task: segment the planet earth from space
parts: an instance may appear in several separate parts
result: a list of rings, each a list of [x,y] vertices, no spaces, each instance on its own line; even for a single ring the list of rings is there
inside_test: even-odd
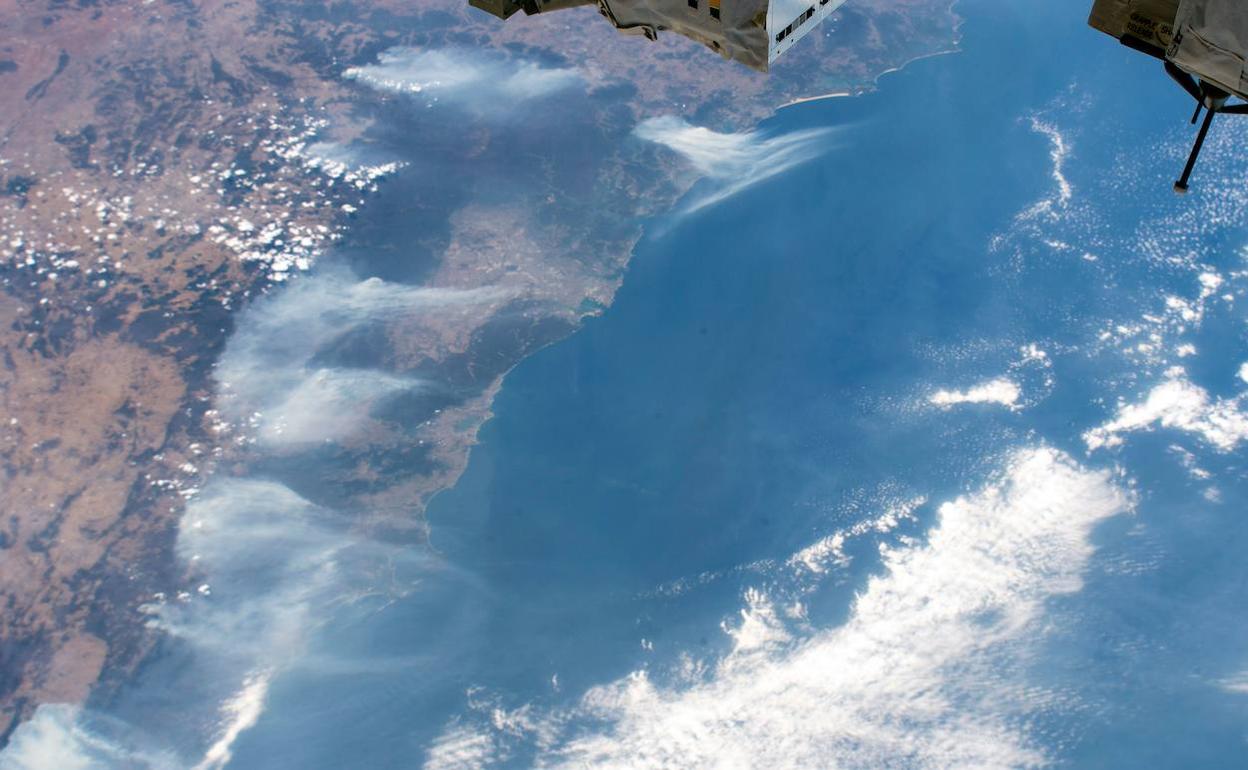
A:
[[[621,37],[590,7],[500,21],[456,0],[0,1],[0,594],[0,769],[15,770],[338,768],[1244,768],[1248,753],[1248,120],[1216,122],[1187,196],[1170,191],[1191,143],[1190,101],[1152,61],[1087,28],[1087,0],[852,0],[762,75],[677,36]]]

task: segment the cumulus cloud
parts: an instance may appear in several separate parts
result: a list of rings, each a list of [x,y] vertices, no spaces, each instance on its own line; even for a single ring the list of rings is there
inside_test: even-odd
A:
[[[393,48],[381,53],[376,64],[350,68],[344,71],[344,77],[383,91],[412,94],[485,108],[541,98],[574,87],[583,81],[576,69],[544,67],[530,61],[506,59],[495,53],[454,49],[422,50],[407,48]]]
[[[1248,416],[1243,407],[1243,395],[1232,399],[1211,398],[1207,391],[1189,380],[1182,368],[1176,367],[1169,371],[1166,380],[1153,388],[1142,402],[1122,405],[1113,419],[1083,434],[1088,451],[1121,445],[1124,441],[1123,434],[1152,428],[1158,426],[1193,433],[1221,451],[1230,451],[1248,438]]]
[[[340,179],[354,185],[359,189],[366,189],[372,180],[395,172],[405,165],[399,161],[376,158],[374,152],[364,147],[327,142],[317,142],[310,145],[300,145],[299,154],[308,168],[317,169],[333,179]]]
[[[690,203],[686,210],[692,212],[717,203],[764,180],[780,174],[815,157],[827,149],[826,140],[832,129],[809,129],[773,136],[757,131],[723,133],[691,124],[673,115],[648,119],[637,126],[634,133],[641,139],[663,145],[683,156],[701,174],[719,183],[717,188]]]
[[[562,736],[552,740],[548,728],[535,730],[540,753],[537,767],[734,768],[1036,767],[1049,761],[1028,734],[1029,719],[1038,711],[1060,705],[1063,697],[1030,685],[1025,672],[1028,649],[1044,635],[1044,607],[1051,598],[1078,591],[1093,548],[1088,537],[1097,523],[1129,509],[1130,497],[1113,483],[1108,473],[1085,470],[1060,451],[1044,448],[1017,453],[1002,474],[979,492],[943,504],[927,540],[884,549],[883,572],[868,583],[844,625],[801,638],[788,628],[763,591],[749,591],[738,621],[726,628],[733,640],[733,651],[712,667],[695,674],[692,684],[663,685],[643,670],[588,692],[576,708],[549,718],[561,726]]]
[[[852,561],[844,549],[850,540],[872,533],[884,534],[893,531],[904,521],[913,520],[916,510],[927,502],[925,497],[920,496],[899,502],[878,516],[862,520],[847,528],[838,530],[793,554],[786,562],[793,569],[815,575],[825,574],[831,567],[846,568]]]
[[[1056,196],[1042,200],[1028,214],[1033,216],[1040,213],[1053,213],[1055,209],[1065,208],[1069,204],[1073,194],[1073,188],[1065,174],[1065,165],[1071,154],[1071,146],[1069,140],[1055,124],[1041,119],[1037,114],[1030,117],[1032,130],[1046,137],[1050,143],[1050,157],[1052,164],[1051,177],[1055,186]]]
[[[1020,389],[1017,384],[1006,378],[997,378],[963,390],[938,390],[929,397],[929,403],[940,407],[947,408],[961,404],[996,404],[1015,408],[1021,395]]]

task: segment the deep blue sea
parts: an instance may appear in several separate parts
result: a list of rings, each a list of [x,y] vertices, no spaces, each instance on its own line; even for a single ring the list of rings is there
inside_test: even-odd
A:
[[[1170,192],[1190,140],[1187,99],[1156,66],[1085,27],[1085,3],[968,2],[957,6],[966,20],[958,53],[913,62],[865,94],[783,108],[744,144],[805,135],[803,162],[719,199],[726,182],[708,174],[674,211],[649,223],[613,305],[573,335],[532,355],[508,374],[464,476],[428,508],[431,548],[364,542],[342,552],[320,541],[334,528],[260,542],[312,562],[328,549],[340,574],[382,559],[415,586],[386,600],[320,602],[297,657],[267,662],[262,712],[229,743],[228,768],[659,767],[935,767],[1240,768],[1248,764],[1248,536],[1244,452],[1248,216],[1248,126],[1219,125],[1188,197]],[[178,700],[160,687],[186,673],[156,663],[109,717],[140,724]],[[351,270],[403,280],[397,240],[371,271],[366,251],[352,251]],[[245,639],[270,638],[233,619],[216,625]],[[256,593],[282,582],[253,569]],[[193,728],[168,750],[184,760]],[[307,596],[293,589],[280,606],[300,606]],[[268,489],[270,508],[293,504]],[[416,159],[422,147],[387,147]]]

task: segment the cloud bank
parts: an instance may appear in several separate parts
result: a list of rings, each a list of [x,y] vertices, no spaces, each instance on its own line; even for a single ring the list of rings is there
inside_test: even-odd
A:
[[[891,768],[1022,768],[1043,766],[1048,760],[1028,734],[1036,713],[1063,706],[1065,696],[1033,686],[1026,675],[1027,656],[1044,634],[1045,604],[1052,598],[1078,591],[1093,549],[1088,536],[1099,522],[1128,510],[1131,499],[1103,472],[1086,471],[1061,452],[1041,447],[1016,454],[1001,475],[978,492],[944,504],[926,540],[884,550],[883,570],[858,597],[844,625],[797,640],[763,591],[750,590],[737,623],[727,628],[734,649],[710,669],[692,665],[692,683],[670,686],[657,683],[645,669],[588,692],[576,708],[542,720],[521,709],[521,719],[503,719],[514,733],[517,724],[539,748],[538,768]],[[457,723],[438,748],[458,747],[480,767],[482,746],[492,746],[494,761],[507,757],[507,736],[496,713],[473,734]]]
[[[662,116],[647,120],[638,125],[634,132],[639,138],[665,146],[684,157],[699,173],[719,183],[717,188],[690,203],[685,210],[691,212],[716,204],[750,187],[812,159],[827,149],[826,140],[833,129],[808,129],[775,136],[768,136],[760,131],[722,133],[694,125],[674,116]]]

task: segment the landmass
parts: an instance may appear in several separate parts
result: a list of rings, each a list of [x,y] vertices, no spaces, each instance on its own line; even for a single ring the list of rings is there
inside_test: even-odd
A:
[[[958,21],[946,0],[854,0],[763,77],[673,34],[654,42],[620,36],[589,7],[503,23],[454,0],[362,2],[0,0],[0,466],[0,736],[6,736],[40,704],[105,698],[131,675],[158,640],[138,609],[156,598],[175,601],[192,591],[196,578],[172,551],[180,512],[210,474],[235,472],[249,461],[247,425],[219,401],[213,372],[240,310],[307,269],[366,222],[371,199],[401,169],[390,163],[344,165],[331,150],[368,137],[387,102],[402,98],[363,88],[343,73],[370,65],[395,46],[421,50],[487,46],[509,59],[536,58],[583,72],[593,108],[582,120],[606,137],[623,136],[645,118],[671,113],[722,131],[748,128],[783,104],[804,98],[870,88],[879,74],[955,46]],[[488,204],[416,199],[411,205],[444,212],[450,229],[419,245],[429,257],[421,282],[435,287],[497,289],[497,298],[460,313],[397,319],[384,329],[399,357],[391,367],[437,377],[449,390],[332,447],[342,472],[324,485],[361,512],[358,526],[418,540],[424,535],[419,513],[432,496],[457,480],[505,373],[529,353],[574,331],[583,318],[609,307],[645,218],[672,206],[696,175],[661,146],[624,152],[609,147],[591,163],[553,170],[544,188]],[[454,138],[461,154],[507,151],[508,136],[484,133]],[[378,466],[376,447],[402,444],[405,468]]]

